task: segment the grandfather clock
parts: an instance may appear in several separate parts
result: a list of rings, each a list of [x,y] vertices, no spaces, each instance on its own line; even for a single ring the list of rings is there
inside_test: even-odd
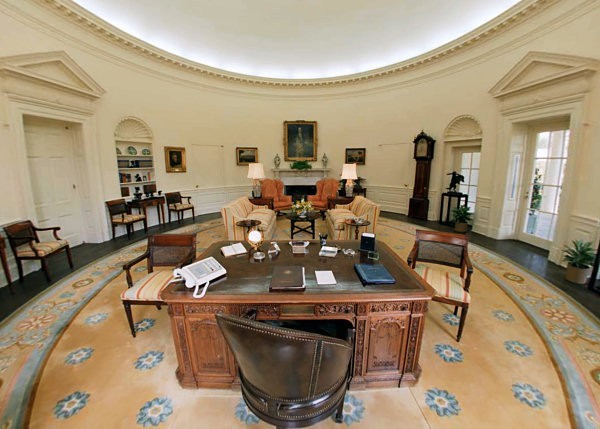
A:
[[[413,139],[414,147],[414,159],[416,160],[415,183],[414,181],[413,195],[409,202],[409,209],[408,216],[420,219],[427,219],[429,205],[428,192],[430,177],[431,162],[433,158],[434,145],[435,141],[432,137],[422,131]]]

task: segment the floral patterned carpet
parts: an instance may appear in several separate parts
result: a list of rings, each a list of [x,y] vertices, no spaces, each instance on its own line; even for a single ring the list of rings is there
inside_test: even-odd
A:
[[[600,420],[600,321],[548,283],[507,260],[471,244],[469,253],[476,268],[471,286],[472,302],[461,342],[455,342],[457,320],[450,307],[436,302],[429,307],[420,360],[423,372],[417,385],[410,388],[351,391],[346,396],[343,425],[358,428],[392,427],[419,428],[528,428],[534,425],[545,428],[598,428]],[[193,427],[204,428],[269,428],[248,411],[238,391],[205,389],[189,390],[180,388],[173,374],[177,366],[167,311],[144,305],[133,308],[138,337],[131,337],[119,296],[126,286],[121,265],[145,250],[145,240],[131,245],[80,270],[54,285],[0,325],[0,428],[76,428]],[[377,236],[405,258],[413,243],[414,226],[382,217],[378,225]],[[183,228],[198,232],[198,253],[213,241],[224,239],[224,229],[219,219]],[[289,239],[289,220],[279,218],[276,239]],[[329,419],[314,426],[321,428],[341,427]],[[146,270],[143,263],[137,266],[137,276]]]

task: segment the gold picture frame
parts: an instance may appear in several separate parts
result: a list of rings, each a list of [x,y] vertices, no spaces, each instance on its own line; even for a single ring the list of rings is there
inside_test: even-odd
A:
[[[258,159],[258,148],[254,147],[236,147],[236,159],[237,165],[247,165],[250,163],[255,163],[259,162]]]
[[[317,161],[317,121],[299,121],[284,121],[284,161]]]
[[[358,165],[365,165],[366,157],[366,148],[345,148],[345,163],[355,163]]]
[[[183,147],[164,147],[166,172],[171,173],[175,173],[186,172],[186,149]]]

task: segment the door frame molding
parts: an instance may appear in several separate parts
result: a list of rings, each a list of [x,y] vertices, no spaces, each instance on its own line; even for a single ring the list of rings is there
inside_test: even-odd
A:
[[[85,178],[76,173],[82,193],[80,198],[82,203],[82,211],[86,210],[83,205],[86,199],[91,204],[86,214],[90,217],[83,216],[83,226],[82,237],[85,242],[102,242],[108,235],[108,228],[105,221],[104,206],[94,203],[98,201],[102,202],[101,181],[101,176],[98,164],[91,161],[97,157],[91,155],[98,152],[98,145],[95,135],[96,126],[94,112],[71,106],[66,106],[12,94],[8,96],[9,118],[11,124],[12,138],[16,152],[16,160],[23,207],[18,211],[23,213],[26,218],[37,221],[27,159],[27,151],[24,120],[25,116],[38,117],[71,123],[76,126],[73,132],[74,144],[80,147],[84,153],[84,165],[80,165],[80,171],[85,171]],[[75,156],[74,162],[80,162]],[[86,194],[90,197],[86,198],[82,194]]]
[[[99,163],[94,161],[100,158],[101,151],[97,133],[96,118],[97,100],[101,98],[106,91],[67,54],[63,51],[53,51],[0,58],[0,92],[4,97],[5,109],[0,113],[4,127],[2,135],[6,136],[5,147],[9,148],[9,156],[14,167],[10,173],[16,177],[20,198],[16,197],[14,203],[17,207],[13,209],[6,221],[15,221],[27,218],[36,221],[35,209],[28,168],[24,124],[24,116],[40,117],[70,123],[75,129],[73,134],[75,145],[83,154],[81,160],[75,159],[79,164],[83,173],[77,175],[85,190],[86,196],[81,195],[84,224],[83,239],[87,242],[101,242],[109,238],[108,224],[103,201],[102,176]]]

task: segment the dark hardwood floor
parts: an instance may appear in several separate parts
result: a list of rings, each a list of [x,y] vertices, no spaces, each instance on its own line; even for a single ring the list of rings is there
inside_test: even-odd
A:
[[[512,260],[550,282],[572,297],[596,316],[600,318],[600,294],[582,285],[573,284],[564,280],[564,268],[547,261],[548,252],[533,246],[514,240],[496,240],[469,231],[469,239],[474,243]],[[24,304],[48,288],[52,283],[47,282],[42,271],[39,270],[26,275],[22,283],[13,278],[13,286],[15,294],[11,294],[8,287],[0,287],[0,320],[5,319]],[[145,237],[145,232],[142,230],[134,232],[132,239],[128,240],[126,235],[103,243],[93,244],[83,244],[72,248],[75,267],[73,271],[83,267],[97,259]],[[67,259],[64,254],[57,254],[50,261],[50,272],[53,283],[72,273],[68,265]],[[440,230],[451,231],[452,228],[430,221],[421,221],[394,213],[384,212],[382,216]],[[186,225],[192,224],[191,219],[186,219],[180,223],[174,221],[169,224],[149,228],[149,234],[165,232]],[[200,222],[221,217],[218,213],[196,216],[196,222]],[[600,282],[596,282],[596,290],[600,290]]]

